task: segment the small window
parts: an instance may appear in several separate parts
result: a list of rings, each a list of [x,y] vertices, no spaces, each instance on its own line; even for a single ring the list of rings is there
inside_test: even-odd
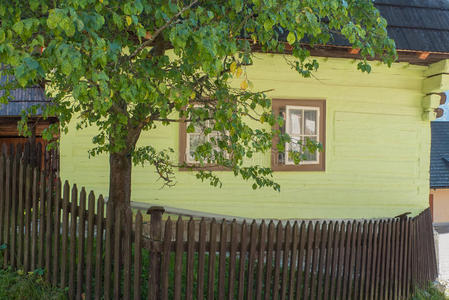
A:
[[[272,161],[272,169],[275,171],[323,171],[325,167],[325,157],[324,150],[320,152],[316,151],[312,153],[307,150],[305,146],[308,142],[320,142],[324,149],[325,140],[325,100],[289,100],[273,99],[272,106],[274,114],[284,120],[282,129],[280,128],[281,133],[286,133],[291,137],[292,142],[286,143],[284,152],[279,152],[276,146],[279,142],[279,138],[275,137],[273,140]],[[295,151],[304,153],[304,158],[299,164],[295,164],[288,152]]]
[[[194,154],[198,146],[205,143],[205,142],[209,142],[213,144],[220,137],[220,133],[216,131],[213,131],[207,135],[203,133],[205,128],[209,128],[213,129],[213,121],[207,120],[203,126],[194,126],[194,132],[190,133],[186,133],[186,145],[185,158],[185,162],[189,164],[196,164],[199,162],[195,158]],[[214,150],[218,150],[218,146],[217,148]],[[188,127],[188,122],[187,125]]]
[[[199,161],[195,159],[195,155],[194,154],[198,146],[203,144],[209,141],[212,145],[216,144],[216,140],[220,138],[221,133],[213,130],[214,124],[214,120],[207,120],[200,124],[196,125],[193,132],[187,132],[187,127],[189,126],[189,122],[181,122],[179,128],[179,162],[181,165],[185,165],[193,167],[198,166]],[[221,166],[211,165],[206,164],[205,166],[209,170],[225,170],[225,168]],[[204,132],[206,128],[210,128],[212,130],[209,134],[205,135]],[[219,150],[219,146],[215,146],[213,150]]]

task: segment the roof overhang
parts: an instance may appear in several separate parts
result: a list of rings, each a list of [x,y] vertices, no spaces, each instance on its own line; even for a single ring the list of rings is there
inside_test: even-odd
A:
[[[418,51],[402,49],[397,49],[398,58],[397,58],[396,62],[406,62],[410,64],[417,65],[422,65],[427,66],[441,61],[449,58],[449,53],[439,52]],[[322,46],[307,47],[309,50],[312,56],[332,57],[341,58],[362,59],[358,51],[354,51],[353,47],[343,46],[326,45]],[[380,57],[368,58],[373,61],[380,60]]]
[[[405,62],[414,65],[421,65],[428,66],[449,58],[449,52],[442,52],[417,51],[404,49],[397,49],[398,58],[397,58],[396,62]],[[360,53],[359,49],[355,49],[349,46],[325,45],[314,45],[313,47],[307,44],[302,44],[302,47],[306,48],[310,53],[311,56],[322,57],[347,58],[350,59],[361,59]],[[285,42],[284,43],[284,52],[277,54],[292,54],[292,46]],[[252,49],[257,52],[264,52],[259,44],[252,44]],[[373,61],[380,60],[380,57],[372,57],[367,60]]]

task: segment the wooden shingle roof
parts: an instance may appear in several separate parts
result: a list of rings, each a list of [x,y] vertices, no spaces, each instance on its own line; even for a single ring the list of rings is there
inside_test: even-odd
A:
[[[424,51],[435,52],[444,52],[449,53],[449,0],[376,0],[375,5],[386,20],[388,25],[387,29],[390,37],[395,40],[397,49],[404,50]]]
[[[9,97],[8,104],[0,104],[0,116],[20,116],[22,110],[25,110],[34,105],[39,104],[48,104],[49,100],[45,97],[45,93],[43,88],[39,86],[35,86],[35,87],[15,89],[10,91],[10,95]],[[9,80],[6,76],[0,75],[0,87],[5,84]],[[3,96],[5,92],[0,89],[0,96]],[[40,113],[38,110],[38,114]]]
[[[390,38],[394,39],[397,50],[449,53],[449,0],[375,0],[374,4],[381,14],[387,21],[387,30]],[[337,46],[350,46],[347,40],[341,36],[335,36],[329,44]]]
[[[411,64],[424,65],[428,65],[445,59],[449,59],[449,0],[373,0],[374,5],[387,22],[387,29],[389,37],[395,41],[396,47],[398,54],[398,62],[407,62]],[[333,33],[329,42],[325,45],[316,44],[312,47],[307,46],[308,40],[306,36],[302,41],[310,51],[312,56],[348,58],[356,59],[360,58],[358,51],[351,51],[351,45],[343,35],[337,33]],[[288,31],[279,29],[279,39],[286,42]]]

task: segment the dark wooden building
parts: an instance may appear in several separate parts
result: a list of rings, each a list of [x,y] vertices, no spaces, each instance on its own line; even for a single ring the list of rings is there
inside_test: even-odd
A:
[[[31,137],[25,137],[20,134],[17,126],[23,111],[27,111],[32,107],[36,105],[50,105],[50,101],[45,95],[44,87],[38,86],[32,86],[34,87],[16,89],[10,91],[7,104],[0,104],[0,146],[2,151],[15,152],[19,151],[24,153],[21,155],[28,160],[35,161],[40,164],[50,160],[45,157],[45,149],[47,142],[42,139],[42,132],[51,124],[57,122],[57,118],[53,117],[44,119],[42,116],[42,109],[37,109],[35,114],[29,118],[28,126],[32,133]],[[0,96],[5,96],[5,91],[1,87],[8,83],[11,78],[0,74],[0,92]],[[52,163],[56,169],[58,163]]]

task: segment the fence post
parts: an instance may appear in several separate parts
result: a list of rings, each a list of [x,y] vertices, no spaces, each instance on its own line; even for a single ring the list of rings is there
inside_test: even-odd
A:
[[[151,215],[150,226],[150,239],[151,243],[150,256],[149,288],[148,295],[150,300],[153,299],[160,299],[160,273],[161,257],[160,248],[162,237],[162,216],[165,211],[164,207],[157,206],[153,206],[148,209],[147,214]]]

